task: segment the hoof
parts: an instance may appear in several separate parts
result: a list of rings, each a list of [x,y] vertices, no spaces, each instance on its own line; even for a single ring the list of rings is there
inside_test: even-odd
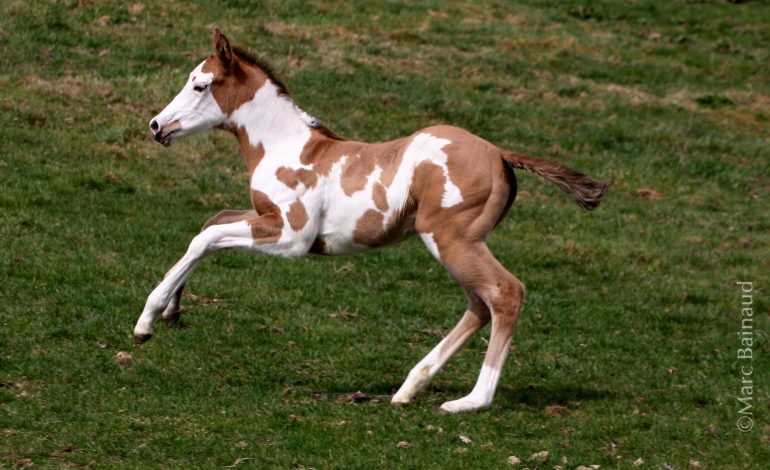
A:
[[[178,312],[176,314],[168,317],[164,317],[163,320],[166,327],[172,327],[177,323],[180,318],[180,316]]]
[[[138,335],[134,335],[133,340],[133,344],[136,345],[140,345],[144,343],[149,340],[152,336],[152,334],[142,334]]]

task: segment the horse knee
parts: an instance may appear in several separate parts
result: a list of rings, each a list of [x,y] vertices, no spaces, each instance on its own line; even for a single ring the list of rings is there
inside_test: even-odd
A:
[[[208,254],[215,238],[213,233],[207,227],[192,239],[188,247],[187,254],[196,258],[202,258]]]

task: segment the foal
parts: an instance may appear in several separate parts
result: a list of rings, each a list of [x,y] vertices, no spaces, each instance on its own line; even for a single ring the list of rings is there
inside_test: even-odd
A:
[[[539,160],[506,151],[462,129],[448,126],[433,126],[397,140],[374,144],[344,140],[297,107],[268,67],[238,47],[232,47],[225,35],[214,29],[214,53],[192,71],[183,89],[162,112],[149,122],[155,140],[167,147],[181,137],[213,128],[225,129],[237,137],[249,172],[252,209],[223,211],[208,220],[182,257],[150,295],[133,332],[136,345],[150,339],[154,322],[160,313],[169,325],[179,318],[179,303],[186,279],[205,256],[219,250],[232,248],[293,258],[310,253],[333,256],[351,254],[390,244],[418,233],[432,255],[451,273],[465,291],[468,304],[463,317],[445,338],[412,369],[391,402],[406,403],[427,386],[442,366],[474,333],[491,320],[491,337],[478,381],[469,396],[442,404],[441,410],[456,412],[488,408],[492,401],[524,298],[524,285],[495,259],[484,242],[492,229],[501,222],[516,197],[516,183],[513,167],[533,172],[568,192],[579,205],[590,210],[597,206],[608,186],[556,162]]]

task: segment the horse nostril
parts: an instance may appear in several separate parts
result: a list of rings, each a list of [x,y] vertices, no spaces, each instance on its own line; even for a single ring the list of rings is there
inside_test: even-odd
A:
[[[158,131],[159,127],[157,121],[153,119],[150,123],[150,127],[151,131],[156,132]]]

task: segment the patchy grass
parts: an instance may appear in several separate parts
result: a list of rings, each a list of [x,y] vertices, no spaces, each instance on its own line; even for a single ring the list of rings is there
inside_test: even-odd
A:
[[[524,466],[630,468],[641,457],[641,468],[757,468],[770,458],[768,308],[770,217],[767,208],[770,167],[770,8],[763,2],[600,2],[533,0],[518,2],[222,2],[8,2],[0,3],[0,185],[0,276],[0,466],[76,467],[501,468],[517,455]],[[520,175],[520,197],[507,220],[489,239],[494,252],[528,287],[527,302],[492,411],[451,417],[437,413],[439,403],[465,394],[473,385],[485,349],[484,333],[473,339],[410,407],[392,408],[387,401],[408,371],[453,325],[464,308],[461,290],[416,241],[352,258],[285,260],[222,252],[206,261],[192,277],[181,328],[162,330],[142,348],[130,347],[130,332],[148,293],[180,255],[205,218],[220,209],[248,207],[245,171],[230,136],[212,132],[164,150],[147,136],[146,121],[173,97],[189,70],[208,53],[211,27],[217,24],[236,41],[270,58],[301,106],[347,137],[372,141],[390,139],[437,122],[458,124],[508,148],[560,160],[615,184],[597,212],[581,213],[567,198],[528,175]],[[738,431],[743,360],[737,359],[741,323],[739,279],[754,281],[753,430]],[[544,464],[527,460],[541,450],[550,452]]]

